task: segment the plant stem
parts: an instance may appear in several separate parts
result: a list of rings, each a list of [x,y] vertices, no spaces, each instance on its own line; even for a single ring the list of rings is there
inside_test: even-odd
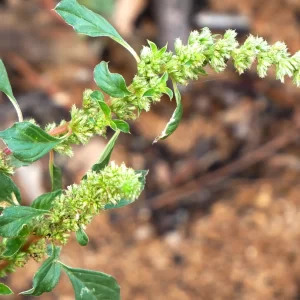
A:
[[[4,150],[3,148],[3,152],[8,156],[12,154],[12,152],[7,146]]]
[[[68,125],[70,124],[68,122],[63,125],[57,127],[48,132],[49,135],[54,136],[60,135],[65,133],[69,131]]]

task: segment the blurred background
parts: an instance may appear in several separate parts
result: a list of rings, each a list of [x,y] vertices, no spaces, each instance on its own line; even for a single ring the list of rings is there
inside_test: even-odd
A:
[[[300,115],[300,91],[289,80],[284,85],[274,79],[274,70],[270,70],[270,76],[264,80],[258,79],[254,69],[239,77],[230,64],[227,70],[219,75],[210,70],[209,75],[183,89],[184,118],[177,131],[165,141],[152,145],[154,138],[161,132],[174,110],[174,103],[165,98],[131,125],[131,135],[121,135],[112,157],[118,163],[124,162],[135,169],[149,169],[146,188],[141,198],[131,206],[99,215],[87,229],[91,243],[86,247],[80,247],[73,237],[62,253],[62,260],[71,266],[92,269],[112,274],[120,282],[123,300],[156,300],[277,299],[300,300],[300,141],[299,137]],[[122,73],[129,84],[136,71],[135,60],[121,46],[105,38],[94,39],[78,35],[52,11],[58,0],[0,0],[0,56],[5,62],[13,88],[26,118],[34,118],[42,125],[68,117],[68,111],[73,103],[80,106],[84,88],[97,89],[92,77],[94,66],[102,60],[110,61],[111,71]],[[223,33],[227,28],[237,29],[241,43],[250,33],[265,37],[268,42],[285,41],[292,54],[300,49],[300,0],[244,0],[79,0],[82,4],[107,17],[130,44],[139,51],[148,38],[163,47],[168,41],[169,49],[173,49],[173,42],[176,36],[186,40],[190,30],[208,26],[216,33]],[[95,138],[85,147],[76,147],[74,158],[56,157],[57,164],[63,169],[65,186],[78,182],[97,159],[108,140]],[[18,170],[15,179],[22,191],[24,201],[29,204],[36,197],[50,189],[46,157],[32,166]],[[32,276],[39,266],[33,261],[7,279],[7,283],[17,292],[31,288]],[[42,295],[40,299],[74,300],[71,284],[64,275],[58,286],[52,293]],[[0,123],[1,130],[17,120],[11,104],[1,94]],[[20,295],[13,299],[23,299]]]

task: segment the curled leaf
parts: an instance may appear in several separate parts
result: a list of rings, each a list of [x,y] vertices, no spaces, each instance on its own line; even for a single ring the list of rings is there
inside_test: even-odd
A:
[[[122,98],[126,96],[129,96],[131,93],[127,88],[125,80],[122,75],[114,73],[111,73],[108,68],[108,63],[103,61],[99,64],[96,67],[94,71],[94,78],[97,85],[107,94],[115,98]]]
[[[170,120],[161,134],[155,139],[153,143],[155,143],[162,139],[165,139],[173,133],[177,128],[182,118],[183,113],[183,109],[181,100],[181,96],[177,86],[175,82],[173,80],[174,93],[175,91],[176,104],[177,106]]]

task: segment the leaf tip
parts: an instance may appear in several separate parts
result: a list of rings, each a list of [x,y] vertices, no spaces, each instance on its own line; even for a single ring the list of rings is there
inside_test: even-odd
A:
[[[153,140],[152,145],[157,143],[160,139],[159,135],[158,137],[156,137],[154,141]]]

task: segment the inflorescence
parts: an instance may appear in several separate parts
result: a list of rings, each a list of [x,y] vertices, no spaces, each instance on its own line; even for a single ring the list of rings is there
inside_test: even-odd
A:
[[[199,31],[194,31],[190,34],[187,45],[184,45],[180,39],[175,40],[175,54],[167,50],[167,46],[160,49],[152,42],[148,42],[149,46],[142,48],[138,65],[138,71],[131,84],[128,88],[131,94],[122,98],[110,98],[110,108],[112,113],[122,120],[136,119],[141,111],[149,111],[152,103],[159,102],[164,93],[173,98],[173,92],[168,88],[167,81],[171,78],[175,83],[187,85],[190,80],[195,80],[206,74],[205,67],[209,66],[218,73],[224,71],[231,57],[233,65],[239,74],[243,73],[257,61],[257,72],[260,78],[266,77],[268,71],[271,66],[275,66],[276,78],[284,83],[285,76],[292,77],[295,84],[300,87],[300,51],[291,56],[285,44],[280,41],[271,46],[262,38],[250,35],[240,47],[236,39],[237,33],[233,30],[227,30],[223,36],[214,34],[206,27]],[[68,124],[68,128],[72,131],[72,134],[54,149],[58,152],[72,157],[72,144],[86,144],[93,135],[105,136],[107,127],[111,124],[111,118],[104,114],[98,102],[92,97],[93,90],[85,90],[83,97],[83,103],[82,108],[72,107],[71,112],[71,120]],[[50,131],[57,126],[54,122],[46,127],[46,131]],[[64,125],[67,121],[62,121],[60,126]]]
[[[56,241],[66,242],[70,232],[76,232],[79,228],[83,228],[90,223],[93,217],[103,210],[105,210],[106,205],[113,204],[118,204],[122,199],[132,201],[136,200],[142,191],[142,184],[140,181],[140,174],[136,173],[133,169],[127,168],[124,164],[117,166],[113,161],[111,164],[98,173],[92,171],[88,172],[85,178],[78,184],[74,184],[70,186],[59,196],[54,200],[52,209],[48,217],[38,229],[36,234],[39,236],[46,236]]]
[[[219,73],[225,70],[228,60],[232,58],[235,69],[241,74],[251,67],[256,60],[257,62],[257,72],[260,78],[266,77],[268,69],[273,65],[276,70],[276,78],[284,83],[285,76],[292,77],[295,84],[300,87],[300,51],[292,56],[289,53],[286,45],[280,41],[271,46],[262,38],[250,35],[240,48],[236,39],[237,33],[233,30],[227,30],[222,38],[220,35],[213,35],[208,28],[203,28],[200,32],[194,31],[190,34],[187,45],[183,45],[182,41],[178,38],[175,42],[175,54],[167,50],[167,46],[159,50],[154,43],[149,42],[149,47],[144,47],[141,52],[141,60],[138,64],[138,72],[133,81],[130,87],[132,95],[122,98],[113,100],[112,105],[112,111],[116,113],[119,118],[128,119],[134,119],[138,116],[134,111],[149,110],[151,104],[159,101],[163,94],[169,94],[167,88],[167,82],[162,74],[168,74],[168,77],[177,83],[187,85],[189,80],[195,80],[202,75],[206,75],[204,68],[208,65],[215,71]]]
[[[213,35],[208,28],[204,28],[199,32],[194,30],[190,35],[186,46],[179,38],[175,42],[175,54],[167,50],[167,46],[160,49],[153,43],[149,41],[149,46],[142,49],[137,73],[128,89],[132,93],[122,98],[110,98],[110,106],[104,102],[104,96],[99,91],[85,90],[83,97],[83,103],[81,108],[71,107],[71,121],[62,121],[58,126],[54,123],[47,126],[45,130],[50,134],[56,131],[55,137],[66,137],[53,149],[59,153],[72,156],[72,144],[85,144],[95,135],[105,136],[107,127],[111,126],[114,114],[121,120],[135,119],[142,110],[149,111],[151,104],[159,101],[164,93],[173,99],[173,91],[166,86],[169,78],[176,84],[187,85],[189,80],[194,80],[202,75],[206,75],[205,67],[209,65],[216,72],[224,71],[230,57],[236,70],[241,74],[251,67],[256,60],[258,77],[265,77],[269,68],[275,66],[276,78],[284,83],[285,76],[292,77],[295,84],[300,87],[300,51],[291,56],[285,44],[280,41],[271,46],[261,38],[250,35],[240,48],[234,30],[227,30],[223,37],[219,35]],[[7,266],[1,269],[0,277],[14,270],[15,267],[24,265],[30,257],[40,260],[46,251],[47,239],[60,244],[65,244],[71,232],[75,232],[85,227],[100,211],[105,210],[107,205],[116,204],[123,200],[133,201],[138,198],[142,190],[141,175],[123,164],[119,166],[112,163],[99,172],[90,171],[82,181],[78,184],[71,185],[56,198],[50,211],[34,229],[34,235],[40,239],[25,251],[20,251],[14,256],[7,260]],[[11,177],[13,171],[9,156],[5,153],[0,151],[0,172]],[[1,239],[0,244],[0,250],[5,248],[8,239]],[[106,105],[106,112],[102,109]]]

